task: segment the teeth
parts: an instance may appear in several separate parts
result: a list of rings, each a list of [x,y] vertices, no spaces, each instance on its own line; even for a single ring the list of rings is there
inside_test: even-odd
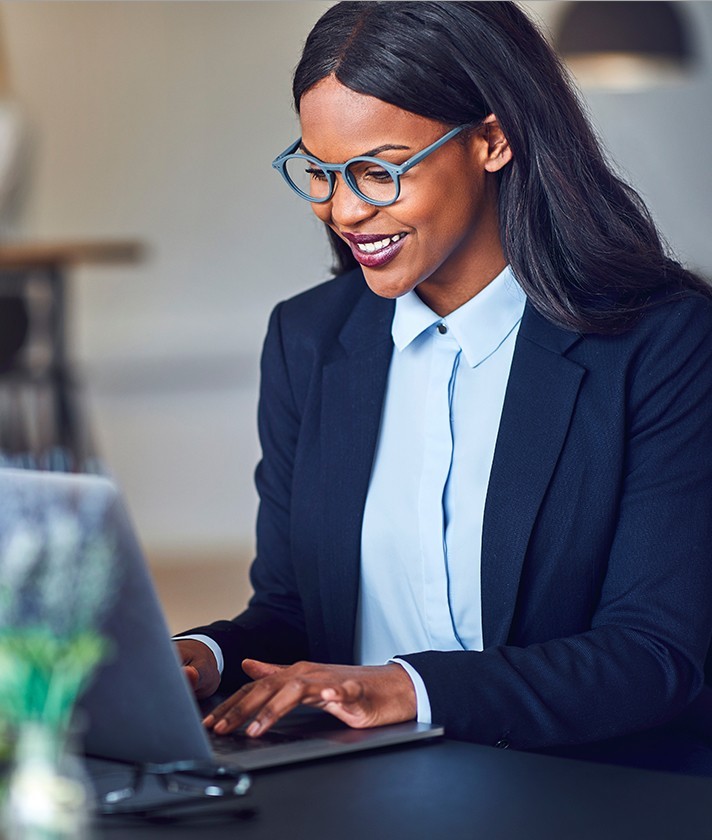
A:
[[[403,234],[397,234],[379,241],[367,243],[357,243],[357,246],[360,251],[367,253],[373,253],[382,250],[390,244],[397,242],[402,238]]]

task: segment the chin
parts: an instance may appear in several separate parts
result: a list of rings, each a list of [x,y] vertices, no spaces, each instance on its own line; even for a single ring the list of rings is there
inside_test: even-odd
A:
[[[411,291],[417,286],[417,282],[410,282],[397,278],[389,280],[366,268],[363,268],[363,273],[367,284],[373,293],[381,297],[388,299],[395,299]]]

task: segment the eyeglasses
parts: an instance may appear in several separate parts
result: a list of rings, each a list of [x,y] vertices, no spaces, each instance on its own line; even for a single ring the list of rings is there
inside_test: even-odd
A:
[[[401,188],[400,177],[461,132],[475,124],[469,123],[455,127],[433,143],[414,155],[402,164],[396,165],[376,157],[364,156],[355,157],[342,164],[329,164],[309,155],[296,153],[301,144],[301,137],[274,160],[271,165],[280,172],[291,189],[301,197],[313,203],[325,203],[332,198],[336,183],[336,173],[340,173],[347,186],[362,200],[375,206],[389,206],[399,198]]]
[[[228,799],[245,796],[251,785],[250,777],[240,770],[200,761],[187,760],[161,764],[137,764],[130,767],[131,779],[124,787],[107,792],[99,797],[99,812],[104,815],[117,815],[145,817],[152,817],[186,806],[193,806],[198,802],[217,798]],[[188,795],[187,799],[170,800],[163,799],[148,805],[143,791],[149,778],[156,780],[166,793]]]

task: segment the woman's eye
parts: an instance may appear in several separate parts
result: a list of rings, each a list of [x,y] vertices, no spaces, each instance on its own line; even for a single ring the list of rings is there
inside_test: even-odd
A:
[[[321,181],[326,180],[326,176],[323,170],[316,168],[308,168],[304,171],[314,180],[319,180]]]
[[[388,171],[380,168],[376,168],[374,169],[370,169],[365,173],[365,177],[371,180],[379,182],[383,182],[391,180],[391,176]]]

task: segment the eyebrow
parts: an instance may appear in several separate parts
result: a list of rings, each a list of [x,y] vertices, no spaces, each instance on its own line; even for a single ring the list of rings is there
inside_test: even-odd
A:
[[[354,157],[374,157],[385,151],[394,150],[410,150],[411,147],[403,145],[393,144],[384,144]],[[318,160],[320,160],[316,155],[309,150],[307,148],[302,142],[299,147],[307,155],[313,157]]]

